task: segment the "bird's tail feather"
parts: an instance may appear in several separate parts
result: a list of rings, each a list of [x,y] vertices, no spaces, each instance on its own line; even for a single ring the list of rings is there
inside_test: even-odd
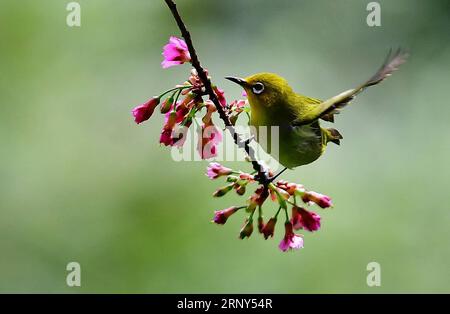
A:
[[[378,84],[386,78],[390,76],[395,71],[399,68],[399,66],[405,62],[409,54],[405,51],[400,48],[398,48],[394,53],[390,50],[385,60],[385,61],[379,69],[364,85],[364,87],[372,86]]]

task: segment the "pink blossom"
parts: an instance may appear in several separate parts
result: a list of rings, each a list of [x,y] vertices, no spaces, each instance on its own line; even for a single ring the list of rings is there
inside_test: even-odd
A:
[[[189,130],[187,123],[186,126],[176,125],[171,134],[172,142],[172,146],[178,147],[182,147],[184,144],[187,138],[188,128]]]
[[[213,222],[217,224],[225,224],[228,218],[238,210],[239,208],[235,206],[233,206],[222,210],[216,211],[213,219]]]
[[[320,223],[321,217],[317,214],[311,211],[307,211],[306,209],[299,207],[294,206],[292,209],[292,217],[291,221],[295,230],[302,229],[302,228],[306,230],[311,232],[316,231],[320,228],[321,224]]]
[[[163,68],[167,68],[173,66],[182,64],[186,62],[190,62],[191,58],[188,48],[184,40],[181,39],[174,36],[170,36],[169,43],[164,46],[163,51],[164,60],[161,64]]]
[[[303,237],[300,235],[294,233],[292,224],[290,222],[286,222],[285,225],[285,235],[279,245],[279,249],[284,252],[285,252],[292,249],[298,249],[303,248]]]
[[[142,105],[141,105],[134,108],[132,111],[136,123],[139,124],[149,119],[153,113],[155,108],[159,103],[160,99],[158,97],[154,97]]]
[[[177,116],[176,112],[172,111],[171,111],[166,114],[166,118],[160,138],[160,143],[164,144],[166,146],[172,146],[174,143],[172,137],[172,133],[176,123]]]
[[[187,132],[190,125],[189,121],[186,125],[185,123],[182,128],[179,124],[184,120],[186,116],[189,112],[189,107],[185,104],[178,102],[176,106],[176,110],[174,111],[175,104],[172,104],[170,111],[165,114],[165,120],[162,132],[161,131],[160,142],[166,146],[173,146],[182,147],[186,139]]]
[[[198,143],[197,148],[201,158],[204,159],[208,159],[217,156],[217,146],[221,143],[222,139],[222,134],[220,130],[216,126],[212,124],[203,124],[201,128],[201,132]]]
[[[245,100],[237,100],[234,105],[235,105],[236,108],[241,110],[242,109],[244,108],[247,103]]]
[[[301,193],[304,192],[304,188],[301,184],[291,183],[284,180],[278,180],[276,184],[279,188],[284,190],[285,191],[290,195],[293,195],[299,192]]]
[[[331,198],[325,195],[312,191],[305,191],[302,197],[302,200],[306,203],[312,202],[317,204],[318,205],[322,208],[327,208],[331,206],[332,206]]]
[[[216,162],[211,162],[207,168],[207,172],[206,175],[211,179],[215,179],[221,176],[223,176],[228,175],[232,173],[232,169],[225,167],[220,164]]]
[[[245,180],[251,183],[256,181],[255,180],[254,175],[253,175],[246,173],[243,172],[239,174],[239,178],[242,180]]]
[[[226,99],[224,95],[224,91],[221,89],[215,86],[214,85],[213,89],[217,97],[220,104],[224,107],[226,106]]]

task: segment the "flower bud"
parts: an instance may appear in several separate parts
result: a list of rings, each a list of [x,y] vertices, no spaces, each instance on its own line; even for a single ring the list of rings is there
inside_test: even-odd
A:
[[[222,107],[226,107],[226,100],[224,95],[224,91],[216,86],[213,86],[213,91],[214,91],[216,95],[218,100]]]
[[[241,180],[245,180],[249,182],[254,182],[255,180],[254,176],[250,174],[246,173],[240,173],[239,177]]]
[[[312,202],[316,203],[318,205],[322,208],[327,208],[331,206],[332,206],[331,198],[325,195],[312,191],[307,191],[303,193],[302,198],[303,202],[307,203]]]
[[[173,146],[175,142],[173,138],[172,137],[173,130],[175,126],[177,116],[175,111],[171,111],[170,113],[166,113],[165,117],[166,119],[163,129],[160,136],[160,143],[165,145],[166,146]]]
[[[237,183],[236,182],[234,186],[237,194],[242,196],[243,195],[244,195],[246,191],[246,187],[245,184],[241,184]]]
[[[238,181],[240,179],[236,176],[232,175],[228,175],[226,179],[227,182],[233,182],[233,183]]]
[[[135,107],[132,111],[132,113],[134,117],[136,123],[139,124],[149,119],[152,115],[156,106],[159,104],[160,100],[158,97],[154,97],[142,105]]]
[[[264,227],[264,221],[262,216],[259,216],[258,219],[258,230],[261,234]]]
[[[216,211],[213,219],[213,222],[217,224],[225,224],[228,218],[238,210],[239,208],[235,206],[233,206],[222,210]]]
[[[243,239],[246,237],[250,237],[253,231],[253,220],[251,219],[246,219],[245,223],[240,232],[239,238],[242,239]]]
[[[217,190],[213,193],[213,197],[221,197],[228,193],[232,188],[233,188],[234,184],[235,183],[228,185]]]
[[[249,212],[251,212],[256,209],[257,206],[259,206],[263,205],[264,201],[267,199],[268,195],[267,189],[262,186],[261,186],[256,189],[256,190],[254,194],[248,199],[248,205],[249,203],[247,210]]]
[[[174,100],[173,94],[163,102],[160,107],[160,112],[163,114],[165,114],[171,110]]]
[[[304,189],[302,185],[301,184],[291,183],[283,180],[279,180],[276,185],[277,185],[277,187],[285,191],[290,195],[294,195],[299,193],[298,192],[304,193]]]
[[[228,175],[232,173],[232,169],[225,167],[220,164],[216,162],[211,162],[207,168],[207,172],[206,175],[211,179],[215,179],[221,176],[223,176]]]
[[[272,217],[265,225],[262,230],[263,235],[266,240],[270,237],[273,237],[274,233],[274,231],[277,220],[275,217]]]

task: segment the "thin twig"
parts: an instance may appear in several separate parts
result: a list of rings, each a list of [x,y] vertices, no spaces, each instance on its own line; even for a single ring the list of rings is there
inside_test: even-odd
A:
[[[213,89],[209,78],[201,65],[192,42],[190,34],[177,10],[175,2],[171,0],[165,0],[176,22],[187,45],[191,58],[191,62],[203,84],[210,99],[214,104],[218,112],[221,119],[224,123],[226,127],[230,132],[236,145],[240,148],[244,149],[251,161],[253,167],[257,174],[258,181],[267,188],[267,184],[270,182],[268,176],[264,171],[262,165],[257,161],[254,149],[249,145],[250,141],[244,141],[236,131],[229,118],[219,101]]]

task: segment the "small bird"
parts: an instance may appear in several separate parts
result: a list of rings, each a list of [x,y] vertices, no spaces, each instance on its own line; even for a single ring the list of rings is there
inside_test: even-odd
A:
[[[277,74],[269,73],[258,73],[245,78],[233,77],[225,77],[229,80],[238,84],[243,87],[247,95],[251,111],[249,124],[255,127],[257,140],[262,147],[285,167],[290,169],[311,163],[318,159],[324,152],[326,147],[329,142],[339,145],[342,137],[338,130],[331,128],[324,128],[320,126],[319,119],[334,123],[334,116],[358,94],[368,87],[378,84],[393,73],[400,65],[406,61],[408,54],[399,49],[395,53],[389,52],[384,63],[380,68],[369,80],[355,88],[343,92],[325,101],[305,96],[295,93],[286,80]],[[271,132],[270,127],[278,127],[279,136],[278,155],[271,154]],[[267,140],[262,141],[259,137],[259,128],[265,125],[268,129],[265,133]]]

